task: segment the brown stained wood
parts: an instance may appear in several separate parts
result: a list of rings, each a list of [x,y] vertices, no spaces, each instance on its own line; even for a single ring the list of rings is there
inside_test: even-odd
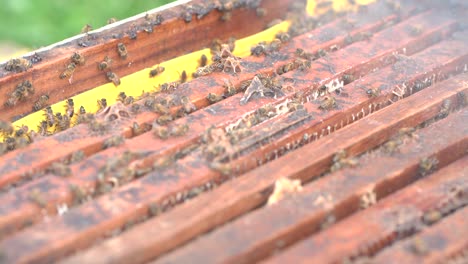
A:
[[[378,30],[387,23],[392,23],[398,18],[388,10],[373,13],[383,12],[386,16],[383,20],[379,20],[380,17],[369,16],[364,19],[358,19],[358,15],[352,15],[348,18],[344,19],[295,38],[281,50],[285,55],[286,61],[282,56],[266,57],[260,58],[250,57],[240,62],[244,65],[244,71],[235,78],[230,78],[237,88],[242,81],[251,79],[260,68],[262,73],[271,73],[279,66],[287,62],[293,62],[295,58],[291,55],[299,48],[304,48],[309,52],[316,53],[320,48],[327,49],[335,45],[345,45],[343,38],[339,36],[345,32],[341,28],[347,19],[354,21],[363,28],[358,28],[349,34],[351,38],[365,32]],[[102,142],[110,136],[102,137],[96,140],[80,140],[75,141],[66,136],[70,133],[77,137],[86,138],[89,133],[86,125],[79,125],[66,132],[59,133],[65,135],[56,135],[46,138],[23,149],[11,152],[2,157],[5,161],[0,167],[0,187],[17,182],[22,175],[30,171],[31,167],[36,169],[42,169],[53,162],[59,157],[68,155],[75,151],[82,149],[91,154],[100,150],[94,147]],[[175,97],[188,96],[198,108],[208,107],[209,103],[206,98],[207,93],[223,94],[225,90],[222,79],[230,75],[215,73],[197,79],[185,84],[174,92]],[[265,104],[265,101],[253,102],[243,108],[238,105],[241,95],[230,100],[230,106],[235,108],[234,112],[238,113],[236,119],[241,118],[239,109],[245,109],[246,113]],[[30,157],[29,153],[56,151],[57,143],[64,144],[63,138],[67,139],[66,149],[61,149],[59,155],[42,156],[42,155]],[[135,119],[138,124],[152,123],[158,115],[153,113],[146,112],[137,115]],[[112,132],[121,133],[126,137],[130,136],[130,124],[121,128],[113,128]],[[220,117],[228,111],[225,107],[220,109],[213,106],[214,109],[207,109],[205,114],[211,116],[221,110]],[[309,34],[316,36],[325,35],[337,38],[333,40],[327,39],[309,39]],[[201,116],[197,117],[190,115],[188,121],[200,120]],[[371,8],[371,10],[379,10],[379,6]],[[142,138],[143,145],[147,147],[146,141]],[[28,162],[29,167],[21,165]],[[26,155],[26,159],[17,159]],[[191,87],[198,87],[192,91]],[[143,99],[139,104],[143,104]],[[409,15],[401,15],[404,17]]]
[[[468,93],[468,87],[464,88],[461,83],[466,76],[461,75],[450,80],[428,88],[396,104],[390,106],[384,111],[378,112],[336,132],[318,142],[311,143],[276,160],[223,185],[207,194],[174,208],[171,212],[143,223],[118,237],[105,242],[99,246],[93,248],[78,257],[86,259],[99,259],[104,251],[109,253],[104,258],[109,261],[122,262],[129,261],[142,262],[174,248],[198,235],[215,227],[264,203],[268,196],[275,180],[285,175],[306,180],[318,175],[329,168],[332,156],[339,150],[346,149],[352,155],[358,154],[383,142],[396,132],[401,127],[414,126],[436,115],[442,102],[447,99],[454,99],[459,92]],[[144,181],[146,185],[158,180],[155,176],[151,182],[148,177]],[[158,186],[163,188],[161,180],[173,178],[174,176],[159,179]],[[430,95],[435,99],[427,103],[425,98]],[[135,241],[130,245],[118,246],[123,245],[124,241]],[[383,120],[378,123],[372,120]],[[53,225],[58,226],[59,221]],[[21,241],[20,236],[16,241]],[[46,228],[45,224],[41,229]]]
[[[264,29],[268,23],[277,18],[284,18],[289,6],[293,1],[289,0],[283,1],[266,0],[260,1],[260,6],[266,10],[266,15],[262,17],[256,17],[255,8],[249,6],[248,1],[241,0],[238,7],[233,10],[231,20],[227,22],[219,21],[222,14],[215,9],[223,9],[216,1],[191,1],[190,5],[202,7],[200,12],[210,12],[198,20],[195,13],[190,23],[186,23],[180,16],[189,4],[176,7],[156,13],[162,15],[163,21],[160,25],[151,26],[153,33],[144,32],[148,27],[148,21],[143,17],[129,21],[117,27],[113,27],[98,33],[91,33],[56,47],[50,50],[38,53],[44,59],[26,72],[13,74],[5,72],[2,64],[0,68],[0,119],[6,119],[10,120],[31,112],[33,104],[42,94],[50,94],[49,103],[55,103],[71,96],[108,82],[104,72],[98,70],[97,65],[105,56],[109,56],[113,61],[112,70],[120,76],[124,76],[134,72],[172,58],[210,46],[212,40],[216,38],[226,40],[233,35],[237,39],[254,34]],[[5,107],[4,103],[17,84],[25,80],[30,80],[36,90],[34,95],[23,103],[19,103],[13,108]],[[73,76],[73,80],[70,84],[67,78],[60,80],[59,76],[70,61],[70,56],[76,51],[80,52],[86,59],[86,65],[78,66]],[[127,46],[129,57],[125,60],[119,59],[116,46],[120,42]],[[87,47],[79,47],[79,42],[86,43]],[[136,40],[130,39],[136,33]]]
[[[155,140],[150,133],[128,140],[120,147],[102,151],[84,162],[71,166],[72,174],[78,176],[69,183],[87,190],[96,189],[96,171],[105,166],[108,160],[121,154],[128,150],[140,153],[154,151],[157,155],[152,155],[148,160],[153,161],[158,157],[174,153],[197,140],[191,134],[198,135],[211,125],[202,121],[207,120],[205,113],[212,113],[215,109],[219,109],[219,104],[209,107],[188,117],[188,121],[184,119],[175,122],[180,124],[191,123],[190,120],[199,120],[195,126],[191,126],[188,137],[168,140]],[[17,201],[13,204],[5,202],[5,206],[0,209],[6,216],[2,219],[0,233],[5,235],[16,230],[12,227],[21,228],[24,224],[40,220],[35,214],[42,209],[29,200],[27,196],[36,186],[40,190],[42,185],[58,180],[51,175],[17,190],[24,195],[19,197],[11,198],[12,194],[6,197],[2,197],[0,201]],[[436,58],[442,59],[446,58],[450,61],[439,65],[440,71],[435,75],[440,77],[442,72],[453,70],[464,57],[452,57],[458,54],[463,54],[464,45],[457,41],[442,43],[430,48],[414,58],[411,65],[416,64],[422,64],[421,71],[425,71],[425,76],[430,76],[434,73],[430,70],[438,63]],[[213,179],[217,179],[220,175],[209,168],[209,164],[203,165],[199,162],[200,156],[189,158],[182,166],[187,173],[187,184],[169,192],[175,193],[179,190],[187,189],[187,185],[196,186]],[[71,206],[71,191],[69,187],[64,189],[53,189],[45,193],[45,197],[50,197],[48,207],[50,213],[55,214],[57,206],[64,204]],[[239,99],[230,98],[222,102],[235,102],[230,106],[234,110],[230,111],[235,115],[239,114],[237,103]],[[360,89],[350,93],[350,98],[356,98],[355,93],[363,101],[369,100]],[[325,115],[314,105],[307,105],[309,112],[314,111],[323,119],[330,115]],[[249,168],[246,164],[245,159],[250,159],[254,156],[250,155],[237,163],[243,163],[242,170],[252,169],[256,162]],[[224,120],[226,115],[208,119],[213,124],[218,124]],[[340,118],[336,116],[320,125],[325,128]],[[264,154],[264,149],[260,149],[255,156],[259,160],[268,155]],[[350,112],[359,112],[361,105],[357,105],[349,111],[342,109],[343,113]],[[433,61],[428,65],[424,65],[424,58],[431,54]],[[434,56],[434,50],[447,50],[447,54]],[[248,104],[246,112],[254,110],[253,104]],[[410,78],[410,71],[405,71],[406,75],[399,77]],[[273,147],[284,146],[290,143],[278,144],[274,143]],[[296,134],[302,136],[305,132],[300,130]],[[259,138],[254,134],[251,138],[255,141]],[[379,75],[386,76],[390,73],[381,72]],[[292,141],[288,134],[284,140]],[[192,175],[200,175],[189,181]],[[145,157],[145,163],[152,165]],[[176,172],[163,173],[167,175],[180,172]],[[390,76],[391,80],[395,80],[396,76]],[[381,97],[380,101],[386,101],[385,97]],[[274,126],[279,121],[272,120]],[[445,68],[440,65],[446,65],[451,67]],[[143,160],[138,161],[140,167]],[[229,110],[224,106],[225,113]],[[399,67],[405,67],[401,62]],[[59,200],[53,197],[61,197]],[[16,212],[9,215],[8,212]],[[448,51],[446,47],[451,47]],[[290,119],[285,116],[285,120]],[[319,127],[318,131],[323,130]]]
[[[188,245],[180,248],[161,259],[156,263],[185,263],[190,260],[203,263],[248,263],[257,261],[305,236],[322,228],[330,221],[329,225],[358,210],[362,197],[366,195],[374,195],[375,199],[380,199],[391,192],[387,190],[399,189],[419,178],[418,167],[422,159],[429,156],[441,159],[439,165],[441,167],[464,155],[464,151],[468,146],[467,129],[462,129],[468,117],[468,111],[464,110],[461,114],[457,114],[421,131],[416,132],[419,138],[412,142],[406,143],[398,153],[390,157],[383,155],[358,161],[358,167],[326,176],[318,181],[305,186],[302,192],[295,194],[289,199],[280,204],[262,208],[238,219],[206,235],[200,237]],[[457,135],[453,134],[453,138],[446,136],[453,129],[461,129]],[[332,245],[326,252],[333,252]],[[388,189],[384,191],[379,186],[383,186]],[[434,140],[444,135],[444,139]],[[451,153],[450,157],[444,157],[447,153]],[[329,263],[329,261],[320,261],[320,263]],[[322,252],[322,247],[316,251]],[[464,175],[463,172],[456,175]]]
[[[405,239],[384,249],[372,259],[378,263],[394,263],[397,261],[401,263],[440,263],[447,262],[468,247],[468,225],[465,223],[468,216],[468,208],[466,207],[453,212],[453,215],[450,215],[431,226],[424,229],[418,234]],[[467,168],[468,159],[464,158],[464,163],[458,162],[444,169],[445,174],[456,174],[464,170],[468,174]],[[419,249],[419,242],[423,248]]]
[[[375,253],[399,238],[399,236],[405,236],[424,227],[422,220],[423,215],[433,209],[439,204],[448,201],[456,202],[456,198],[450,190],[457,189],[467,192],[467,159],[466,157],[453,164],[454,168],[450,166],[411,185],[380,201],[374,206],[351,216],[323,231],[301,242],[271,259],[270,263],[284,263],[284,259],[296,263],[307,262],[307,259],[313,259],[321,263],[329,263],[342,261],[348,258],[354,258]]]

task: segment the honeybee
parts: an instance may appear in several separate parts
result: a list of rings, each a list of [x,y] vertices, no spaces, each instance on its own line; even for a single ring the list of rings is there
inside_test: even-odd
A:
[[[97,111],[100,111],[107,107],[107,100],[105,98],[101,98],[101,99],[97,101],[98,106],[99,110]]]
[[[89,127],[91,131],[100,133],[101,134],[106,131],[107,131],[107,127],[108,128],[106,124],[102,122],[100,122],[96,120],[91,120],[93,121],[89,122]]]
[[[81,33],[87,33],[93,30],[93,27],[91,25],[87,24],[83,26],[81,30]]]
[[[141,126],[136,122],[135,121],[132,125],[132,128],[133,136],[137,136],[142,134],[146,132],[148,127],[148,126],[149,125],[145,124]]]
[[[47,95],[41,95],[38,100],[34,103],[33,107],[33,111],[37,111],[43,108],[47,103],[49,99],[49,96]]]
[[[187,78],[187,74],[185,70],[183,71],[182,72],[180,78],[180,82],[183,83],[185,83],[186,82],[188,77]]]
[[[202,54],[200,58],[199,63],[200,67],[203,67],[207,65],[207,60],[208,60],[206,55],[204,54]]]
[[[181,99],[182,106],[185,113],[187,113],[187,114],[197,110],[196,106],[191,102],[190,98],[186,96],[182,96]]]
[[[332,96],[326,96],[321,102],[319,108],[319,109],[326,110],[330,110],[337,107],[336,99]]]
[[[61,115],[60,111],[58,114],[57,112],[55,116],[57,124],[56,130],[59,131],[63,131],[69,128],[70,126],[70,118],[66,115]]]
[[[167,139],[169,136],[169,131],[167,127],[159,126],[154,126],[153,129],[153,135],[161,139]]]
[[[160,103],[154,103],[151,108],[151,110],[157,113],[161,114],[166,115],[170,114],[170,109],[162,104]]]
[[[122,144],[124,142],[124,138],[120,135],[115,135],[117,136],[113,136],[105,140],[103,144],[103,149],[104,149],[117,146]]]
[[[34,188],[29,194],[29,199],[37,204],[42,208],[45,208],[47,205],[47,201],[44,197],[44,195],[38,190],[40,189]]]
[[[78,52],[74,52],[72,56],[71,57],[72,62],[76,64],[77,65],[83,65],[85,64],[85,60],[84,56],[83,56],[79,53]]]
[[[181,136],[185,135],[188,131],[189,130],[189,126],[186,124],[182,124],[184,125],[179,125],[175,126],[171,129],[170,134],[172,136]]]
[[[109,81],[112,81],[115,86],[117,86],[121,84],[120,78],[113,72],[108,72],[107,71],[106,76]]]
[[[150,70],[149,76],[152,77],[154,77],[161,73],[165,71],[165,68],[161,66],[158,66],[154,69]]]
[[[63,163],[55,162],[53,164],[47,168],[47,172],[51,173],[58,176],[65,177],[70,176],[72,173],[71,168]]]
[[[208,65],[206,66],[200,67],[191,75],[195,78],[196,78],[207,75],[213,72],[214,69],[212,65]]]
[[[437,158],[433,157],[428,157],[430,158],[423,158],[420,162],[419,167],[419,171],[422,176],[424,176],[430,173],[436,169],[438,165],[439,162]]]
[[[46,120],[42,120],[40,123],[40,125],[38,127],[38,133],[42,136],[48,136],[50,133],[47,131],[48,127],[48,122]]]
[[[274,36],[282,42],[286,42],[290,40],[290,36],[289,34],[284,32],[279,32],[281,33],[278,33]]]
[[[162,92],[170,92],[175,90],[179,86],[180,82],[176,81],[176,82],[165,83],[161,84],[160,88]]]
[[[65,69],[60,75],[60,79],[69,78],[71,78],[76,68],[76,64],[73,62],[69,64],[68,64]]]
[[[251,48],[251,55],[257,56],[261,56],[262,54],[266,54],[266,44],[265,42],[261,42]]]
[[[14,58],[16,59],[12,59],[7,62],[4,68],[7,71],[17,72],[17,73],[25,71],[30,68],[32,67],[32,65],[31,61],[28,60],[23,58]]]
[[[126,92],[120,92],[118,96],[117,100],[121,102],[125,105],[128,105],[134,102],[134,98],[131,96],[126,97],[128,96],[124,93]]]
[[[6,121],[0,120],[0,133],[2,133],[4,135],[8,135],[13,133],[14,129],[11,123],[10,123]]]
[[[211,103],[215,103],[222,100],[223,99],[222,96],[218,95],[214,93],[209,93],[206,98],[207,98],[207,100]]]
[[[113,18],[109,18],[107,21],[107,24],[111,24],[117,22],[118,20],[116,18],[112,17]]]
[[[72,98],[68,98],[70,99],[67,99],[66,106],[65,105],[66,110],[66,114],[70,117],[72,117],[74,114],[74,102]]]
[[[119,55],[122,59],[126,59],[128,55],[128,52],[126,46],[122,43],[118,43],[117,46],[118,53]]]
[[[380,95],[380,89],[377,87],[373,87],[371,88],[370,88],[366,90],[366,94],[370,97],[376,97]]]
[[[99,70],[104,70],[110,67],[112,63],[112,60],[107,56],[105,56],[103,61],[101,61],[98,65]]]
[[[15,132],[15,137],[23,137],[21,136],[26,135],[29,129],[27,126],[23,125],[22,126],[18,128]]]
[[[47,107],[46,107],[44,111],[45,111],[46,120],[50,128],[52,126],[56,123],[55,120],[55,119],[52,108],[49,106]]]
[[[225,95],[227,96],[231,96],[236,94],[236,89],[233,84],[232,84],[230,80],[228,80],[224,79],[224,84],[225,84],[224,86],[226,89]]]
[[[166,124],[173,120],[173,117],[171,115],[167,114],[165,115],[163,115],[157,118],[156,122],[161,125],[165,125]]]

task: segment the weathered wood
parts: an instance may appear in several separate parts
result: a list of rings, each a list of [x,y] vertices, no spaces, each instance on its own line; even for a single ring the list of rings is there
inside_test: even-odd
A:
[[[332,156],[337,152],[343,149],[354,155],[382,143],[402,127],[414,126],[436,115],[442,102],[447,99],[454,100],[459,92],[466,93],[468,87],[463,88],[461,81],[464,76],[458,76],[459,80],[453,79],[428,88],[407,99],[388,107],[386,111],[378,112],[356,123],[337,131],[317,142],[313,142],[274,161],[256,169],[234,180],[223,185],[209,193],[179,206],[167,213],[143,223],[118,237],[91,249],[89,253],[84,253],[80,258],[98,259],[104,251],[110,253],[105,257],[112,261],[123,261],[130,260],[140,262],[156,256],[174,248],[198,235],[211,229],[260,205],[266,201],[275,180],[286,175],[290,177],[306,180],[319,175],[329,168]],[[124,247],[118,246],[127,240],[136,242]],[[434,96],[434,100],[428,103],[425,98],[430,95]],[[145,180],[146,184],[152,183]],[[157,182],[160,187],[162,182]],[[377,122],[372,120],[382,120]]]
[[[442,204],[449,206],[460,198],[455,195],[459,192],[465,193],[468,187],[467,182],[468,168],[466,167],[467,161],[466,157],[453,165],[417,182],[410,186],[384,199],[374,206],[345,219],[312,237],[300,242],[283,253],[273,258],[270,262],[281,263],[285,260],[291,261],[298,260],[298,263],[309,259],[313,259],[322,263],[340,262],[347,258],[354,258],[374,254],[400,237],[424,227],[423,215],[433,209],[441,209],[436,206]],[[464,111],[465,119],[468,112]]]

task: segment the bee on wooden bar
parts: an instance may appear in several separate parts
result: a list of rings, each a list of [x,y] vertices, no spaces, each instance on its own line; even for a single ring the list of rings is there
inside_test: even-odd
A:
[[[380,95],[380,89],[377,87],[372,87],[366,90],[366,94],[371,98],[372,97],[376,97]]]
[[[79,53],[78,52],[74,52],[72,56],[71,57],[72,62],[73,62],[77,65],[83,65],[85,64],[85,60],[84,56],[83,56]]]
[[[172,136],[176,136],[176,137],[180,136],[184,136],[188,131],[189,130],[189,126],[186,124],[182,124],[184,125],[179,125],[175,126],[171,129],[170,134]]]
[[[208,62],[207,56],[204,54],[202,54],[200,58],[199,63],[200,67],[203,67],[207,65],[207,60]]]
[[[181,99],[182,106],[185,113],[189,114],[190,113],[197,110],[196,106],[191,102],[190,98],[186,96],[182,96]]]
[[[171,115],[167,114],[165,115],[163,115],[157,118],[156,122],[160,125],[164,125],[168,123],[173,120],[173,117]]]
[[[22,126],[18,128],[15,132],[15,137],[23,137],[21,136],[26,135],[29,129],[27,126],[23,125]]]
[[[7,62],[4,68],[7,71],[15,72],[17,73],[25,71],[32,67],[32,65],[31,61],[28,60],[23,58],[14,58],[16,59],[12,59]]]
[[[224,98],[220,95],[218,95],[214,93],[209,93],[206,98],[207,98],[207,100],[211,103],[215,103],[222,100]]]
[[[231,20],[232,16],[232,12],[223,12],[222,16],[220,18],[221,21],[226,22]]]
[[[76,68],[76,64],[73,62],[67,65],[65,69],[60,75],[60,79],[69,78],[71,78]]]
[[[100,133],[101,134],[102,134],[107,131],[108,127],[104,122],[100,122],[96,120],[91,120],[93,121],[89,122],[89,127],[91,131]]]
[[[46,120],[42,120],[38,126],[38,133],[42,136],[48,136],[49,134],[48,130],[47,132],[48,126],[48,124]]]
[[[77,163],[81,161],[85,158],[85,154],[82,150],[78,150],[74,152],[70,155],[69,162],[69,164],[73,164]]]
[[[195,78],[196,78],[207,75],[213,72],[214,68],[213,65],[208,65],[201,67],[197,68],[195,72],[191,75]]]
[[[6,121],[0,120],[0,133],[4,135],[9,135],[13,133],[14,129],[11,123],[10,123]]]
[[[103,149],[107,149],[108,148],[117,146],[121,145],[124,141],[124,138],[120,135],[115,135],[105,140],[103,144]]]
[[[145,124],[141,126],[136,122],[133,122],[132,126],[132,130],[133,136],[137,136],[142,134],[146,132],[147,130],[146,128],[150,125],[146,124]]]
[[[101,98],[101,99],[97,101],[98,106],[99,110],[97,111],[100,111],[107,107],[107,100],[105,98]]]
[[[107,56],[105,56],[103,61],[99,62],[98,66],[99,70],[103,70],[107,69],[111,66],[112,62],[112,60]]]
[[[112,82],[115,86],[117,86],[121,84],[120,77],[119,79],[118,75],[113,72],[107,72],[106,75],[107,79]]]
[[[74,114],[74,102],[72,98],[71,98],[67,99],[67,100],[65,108],[66,108],[66,112],[67,116],[72,117]]]
[[[154,77],[165,71],[165,68],[161,66],[158,66],[154,69],[150,70],[149,76],[152,77]]]
[[[53,164],[46,169],[46,171],[53,174],[58,176],[65,177],[70,176],[72,173],[71,169],[69,166],[62,163],[56,162],[54,162]]]
[[[284,32],[279,32],[281,33],[278,33],[274,36],[282,42],[285,43],[283,42],[288,42],[291,38],[289,34]]]
[[[320,104],[319,109],[325,110],[329,110],[333,109],[337,107],[336,99],[332,96],[328,96],[324,97]]]
[[[93,30],[93,27],[91,25],[87,24],[83,26],[81,30],[81,33],[87,33]]]
[[[118,43],[117,46],[118,53],[119,55],[122,59],[126,59],[128,55],[128,52],[126,46],[122,43]]]
[[[164,105],[160,103],[154,103],[151,108],[151,110],[155,112],[163,115],[167,115],[170,114],[170,109]]]
[[[261,56],[262,54],[266,54],[266,44],[265,42],[261,42],[251,48],[251,55],[257,56]]]
[[[433,157],[427,157],[429,158],[424,158],[420,161],[419,166],[419,172],[421,176],[425,176],[436,170],[439,162],[437,158]]]
[[[154,126],[153,129],[153,135],[161,139],[166,139],[168,138],[170,134],[168,128],[163,126]]]
[[[47,95],[41,95],[38,100],[34,103],[33,107],[33,111],[37,111],[43,108],[47,103],[49,99],[49,96]]]
[[[343,84],[346,85],[352,82],[353,80],[354,82],[354,76],[351,74],[344,74],[342,78]]]
[[[135,103],[131,105],[131,107],[130,111],[134,114],[136,114],[142,111],[142,108],[140,104]]]
[[[176,82],[165,83],[161,84],[160,87],[161,91],[164,92],[171,92],[178,88],[178,87],[180,83],[179,81],[174,81]]]
[[[61,115],[60,111],[59,113],[56,113],[55,118],[56,116],[57,128],[56,126],[57,131],[63,131],[69,128],[70,126],[70,118],[66,115]]]
[[[48,123],[49,127],[53,126],[56,123],[55,120],[54,114],[52,109],[49,105],[48,107],[46,107],[44,111],[45,111],[46,120]]]

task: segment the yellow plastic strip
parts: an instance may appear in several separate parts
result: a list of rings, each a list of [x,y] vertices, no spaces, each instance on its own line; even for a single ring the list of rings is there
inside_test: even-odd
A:
[[[105,84],[72,97],[75,107],[75,114],[79,111],[80,106],[84,107],[88,113],[94,113],[98,111],[97,99],[106,98],[108,106],[115,103],[120,92],[124,92],[128,96],[132,96],[137,99],[143,92],[157,91],[160,84],[179,80],[181,72],[185,70],[188,76],[188,80],[192,79],[192,74],[197,69],[201,55],[205,54],[210,61],[211,59],[210,49],[204,49],[189,54],[178,57],[158,65],[165,67],[165,71],[153,78],[148,77],[151,69],[157,66],[156,64],[151,68],[146,68],[121,78],[121,84],[117,87],[112,83]],[[254,45],[261,41],[270,41],[274,39],[276,34],[280,32],[286,32],[290,25],[290,21],[285,21],[254,35],[236,41],[233,54],[240,57],[245,57],[250,55],[250,48]],[[14,126],[19,127],[26,124],[31,130],[36,130],[36,128],[44,118],[44,111],[40,110],[24,117],[14,122]],[[60,112],[65,113],[66,100],[50,105],[55,113]],[[309,0],[307,6],[307,11],[310,16],[319,13],[315,9],[317,1]],[[348,1],[344,0],[334,1],[333,8],[337,10],[350,7]],[[361,0],[356,2],[360,4],[361,2],[369,3],[375,0]],[[52,133],[54,128],[49,129]],[[129,54],[130,59],[132,54]]]

